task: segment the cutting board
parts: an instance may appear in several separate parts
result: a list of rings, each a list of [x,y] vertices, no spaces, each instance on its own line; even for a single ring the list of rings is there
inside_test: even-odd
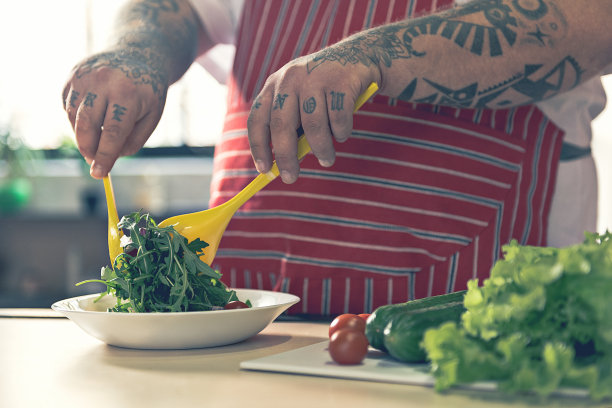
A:
[[[371,348],[361,365],[340,365],[333,362],[328,353],[328,341],[323,341],[309,346],[240,363],[240,369],[317,376],[405,384],[433,387],[434,379],[428,372],[428,365],[406,364],[393,360],[386,354]],[[558,396],[579,397],[588,397],[587,390],[563,388],[554,393]],[[496,391],[496,384],[491,382],[480,382],[461,387],[473,390],[488,391]]]

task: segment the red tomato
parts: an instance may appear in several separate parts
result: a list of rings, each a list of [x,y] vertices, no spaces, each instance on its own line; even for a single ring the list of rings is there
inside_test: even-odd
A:
[[[370,316],[372,314],[365,313],[363,314],[358,314],[358,316],[367,321],[367,320]]]
[[[366,355],[368,350],[368,341],[364,333],[353,329],[345,328],[337,331],[331,336],[328,349],[331,357],[336,363],[344,365],[351,365],[360,364]]]
[[[345,328],[349,328],[354,329],[361,332],[365,332],[365,320],[354,314],[343,314],[338,316],[334,319],[330,325],[329,330],[329,336],[331,337],[334,332],[341,329]]]
[[[240,309],[249,308],[249,307],[246,303],[239,301],[231,301],[227,303],[224,308],[227,309]]]

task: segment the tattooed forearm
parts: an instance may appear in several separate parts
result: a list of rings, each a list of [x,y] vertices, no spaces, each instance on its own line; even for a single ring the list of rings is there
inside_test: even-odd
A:
[[[446,40],[475,55],[493,57],[502,56],[505,51],[519,42],[528,42],[537,43],[543,46],[549,45],[564,34],[566,21],[556,8],[550,7],[545,0],[484,0],[475,1],[443,13],[400,22],[372,29],[349,38],[314,55],[308,65],[309,73],[328,60],[338,62],[344,65],[351,64],[375,65],[390,67],[395,60],[426,56],[428,51],[415,44],[417,38],[424,36],[433,36]]]
[[[122,10],[117,21],[115,33],[115,41],[120,42],[142,33],[149,39],[153,33],[154,40],[160,41],[160,45],[174,48],[178,47],[175,51],[194,53],[197,45],[197,18],[185,1],[175,0],[143,0],[130,3]]]
[[[574,35],[584,29],[575,23],[570,27],[567,16],[573,17],[567,2],[552,0],[474,0],[461,6],[431,15],[380,26],[354,35],[311,56],[307,66],[309,74],[324,64],[361,65],[374,68],[369,72],[378,70],[384,94],[406,101],[469,108],[500,108],[538,102],[570,89],[582,82],[585,71],[579,61],[585,61],[577,47],[564,47],[567,43],[575,42]],[[331,109],[341,106],[342,101],[332,94]]]
[[[179,11],[178,3],[174,0],[148,0],[135,4],[131,7],[124,10],[122,16],[124,17],[120,20],[127,21],[146,21],[158,27],[161,27],[160,18],[160,14],[167,13],[178,13]]]
[[[484,87],[476,82],[457,88],[426,78],[418,81],[414,78],[397,99],[414,102],[434,104],[464,108],[484,108],[497,109],[520,104],[528,104],[537,102],[556,95],[564,89],[569,89],[577,85],[581,81],[582,70],[578,63],[572,58],[568,56],[561,61],[552,69],[545,69],[540,65],[525,65],[522,72],[494,86]],[[415,97],[417,84],[420,91],[421,97]]]

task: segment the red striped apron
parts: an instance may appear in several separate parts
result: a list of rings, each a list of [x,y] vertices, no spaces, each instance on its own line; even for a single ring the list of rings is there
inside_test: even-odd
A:
[[[295,293],[302,300],[288,311],[292,314],[328,315],[369,312],[380,305],[465,289],[468,279],[485,278],[496,259],[501,255],[501,246],[514,238],[523,244],[546,245],[547,221],[563,133],[533,105],[507,110],[458,109],[403,102],[377,95],[355,115],[353,136],[345,143],[337,145],[337,160],[332,168],[321,168],[311,154],[302,163],[299,181],[289,186],[276,179],[241,208],[230,222],[213,263],[229,286],[255,288]],[[294,58],[316,51],[351,34],[370,27],[451,6],[451,0],[374,1],[247,0],[240,25],[236,58],[229,86],[228,109],[223,136],[216,149],[210,206],[217,206],[233,196],[257,175],[249,152],[246,125],[250,105],[269,75]]]

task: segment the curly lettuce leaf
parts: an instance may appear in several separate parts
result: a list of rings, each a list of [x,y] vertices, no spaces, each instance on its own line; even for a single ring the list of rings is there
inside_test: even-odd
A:
[[[533,392],[546,396],[562,386],[571,386],[588,388],[593,399],[612,397],[612,235],[586,233],[584,243],[564,248],[547,248],[518,245],[515,241],[504,247],[504,258],[495,264],[488,279],[480,287],[477,280],[470,280],[464,302],[466,309],[459,325],[449,323],[426,332],[422,344],[428,354],[436,381],[436,388],[442,390],[457,384],[488,380],[497,380],[500,389],[510,392]]]

